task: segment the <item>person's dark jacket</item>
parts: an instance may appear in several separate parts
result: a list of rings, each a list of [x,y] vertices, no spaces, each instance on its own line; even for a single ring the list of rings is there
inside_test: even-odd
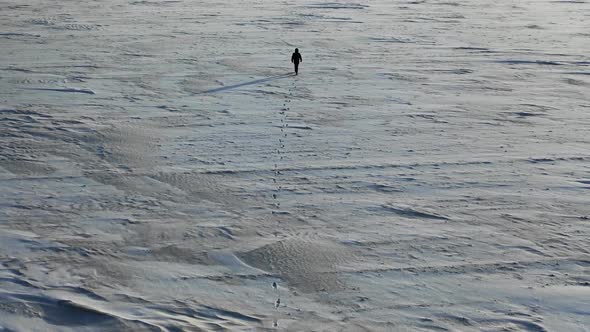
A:
[[[296,52],[294,52],[292,56],[291,60],[293,63],[297,63],[302,62],[302,57],[300,53]]]

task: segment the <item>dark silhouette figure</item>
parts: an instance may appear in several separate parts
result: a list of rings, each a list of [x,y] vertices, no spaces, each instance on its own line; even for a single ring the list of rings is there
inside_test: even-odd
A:
[[[294,53],[292,54],[291,61],[294,65],[295,73],[297,76],[298,72],[299,63],[302,62],[302,57],[300,53],[299,52],[298,48],[296,48]]]

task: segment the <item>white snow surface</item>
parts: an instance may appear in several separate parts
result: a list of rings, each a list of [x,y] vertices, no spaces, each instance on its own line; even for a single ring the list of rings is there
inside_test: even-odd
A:
[[[261,331],[590,331],[590,1],[437,0],[275,1],[0,0],[0,331]],[[290,55],[297,46],[303,55],[299,76],[291,75]]]

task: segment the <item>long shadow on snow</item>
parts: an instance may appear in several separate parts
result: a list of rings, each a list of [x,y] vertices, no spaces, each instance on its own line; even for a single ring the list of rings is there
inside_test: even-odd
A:
[[[212,89],[201,92],[198,94],[214,93],[237,88],[248,85],[251,85],[263,83],[283,78],[285,78],[295,75],[292,73],[285,73],[287,74],[283,74],[264,78],[246,82],[228,86],[224,86],[219,88]]]

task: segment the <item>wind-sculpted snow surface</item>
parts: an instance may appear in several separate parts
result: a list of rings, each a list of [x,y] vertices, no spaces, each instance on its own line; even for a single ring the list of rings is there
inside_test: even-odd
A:
[[[0,9],[0,331],[208,331],[213,330],[366,331],[590,331],[590,49],[587,1],[384,1],[156,1],[105,0],[99,1],[1,0]],[[297,46],[304,57],[298,77],[291,74],[290,55]]]

